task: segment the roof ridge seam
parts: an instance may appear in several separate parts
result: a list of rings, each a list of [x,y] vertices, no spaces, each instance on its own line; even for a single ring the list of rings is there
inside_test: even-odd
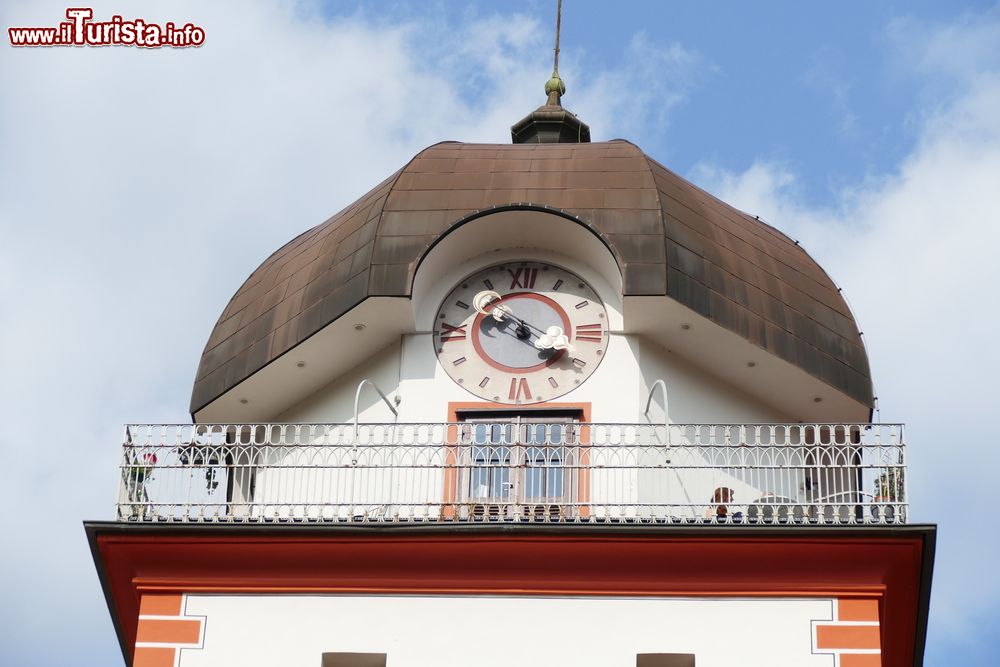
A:
[[[378,241],[378,237],[382,222],[384,217],[385,207],[399,180],[402,175],[414,162],[428,151],[437,146],[452,143],[463,145],[462,142],[457,142],[441,141],[426,147],[418,152],[397,171],[387,188],[385,197],[382,202],[381,207],[375,220],[375,230],[372,237],[373,251]],[[371,272],[369,269],[368,284],[367,291],[371,292],[372,286],[371,282],[372,278]]]
[[[659,189],[656,185],[655,177],[650,163],[652,159],[648,155],[632,142],[623,139],[622,141],[636,148],[644,159],[647,171],[653,181],[652,189],[655,194],[657,205],[657,211],[661,226],[663,237],[663,242],[665,257],[669,257],[668,246],[670,239],[666,223],[666,217],[661,196]],[[665,297],[669,292],[667,284],[669,280],[669,271],[665,271],[663,289]]]

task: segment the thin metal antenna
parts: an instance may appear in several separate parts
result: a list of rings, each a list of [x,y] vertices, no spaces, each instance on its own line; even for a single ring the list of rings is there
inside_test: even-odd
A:
[[[560,46],[561,18],[561,14],[562,0],[557,0],[557,7],[556,30],[555,37],[554,60],[553,76],[558,76],[558,66]]]

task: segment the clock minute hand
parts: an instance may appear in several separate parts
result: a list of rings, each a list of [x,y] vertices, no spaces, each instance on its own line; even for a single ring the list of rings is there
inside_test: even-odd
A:
[[[550,326],[543,335],[539,336],[535,343],[535,347],[542,349],[566,350],[572,353],[575,349],[569,342],[568,338],[564,333],[561,327],[557,326]]]
[[[508,317],[515,321],[517,325],[515,333],[519,339],[525,340],[530,338],[532,327],[522,319],[515,315],[510,307],[504,304],[496,303],[502,298],[497,292],[490,290],[485,290],[476,294],[473,300],[473,305],[476,311],[482,314],[492,316],[496,321],[501,322]]]

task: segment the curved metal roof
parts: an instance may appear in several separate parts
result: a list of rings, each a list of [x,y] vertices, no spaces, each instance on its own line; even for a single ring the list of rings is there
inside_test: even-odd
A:
[[[628,141],[598,143],[495,145],[440,143],[421,151],[412,161],[349,207],[280,248],[258,267],[232,298],[212,332],[200,361],[191,401],[192,414],[371,296],[410,296],[415,269],[431,244],[470,217],[495,208],[538,207],[555,209],[578,220],[599,235],[614,254],[622,271],[624,296],[666,295],[771,353],[799,367],[867,406],[872,404],[872,387],[867,357],[855,321],[837,286],[798,244],[774,228],[722,202],[657,163]]]

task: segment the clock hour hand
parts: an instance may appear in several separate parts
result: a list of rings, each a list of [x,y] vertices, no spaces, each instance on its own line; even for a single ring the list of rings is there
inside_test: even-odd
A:
[[[511,309],[507,306],[502,304],[498,304],[494,306],[491,305],[500,300],[501,296],[497,292],[490,290],[485,290],[476,294],[473,300],[473,306],[477,312],[486,315],[491,315],[496,321],[502,322],[507,315],[513,316]]]
[[[512,309],[506,305],[497,303],[502,297],[496,292],[491,290],[485,290],[476,294],[473,300],[473,305],[477,312],[491,316],[498,322],[502,322],[508,317],[516,322],[515,334],[518,339],[523,340],[529,339],[531,334],[531,327],[523,320],[514,315]]]

